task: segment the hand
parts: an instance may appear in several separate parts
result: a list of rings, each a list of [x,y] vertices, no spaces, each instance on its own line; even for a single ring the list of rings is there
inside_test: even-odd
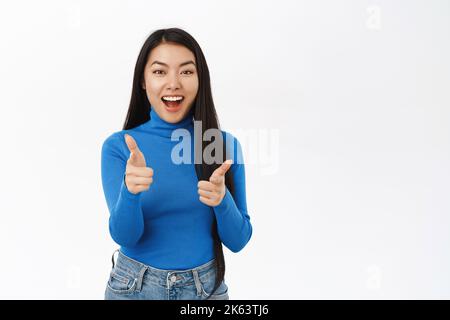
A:
[[[125,141],[130,152],[130,156],[127,161],[126,170],[125,182],[127,188],[131,193],[136,194],[140,192],[148,190],[153,181],[153,169],[146,167],[146,162],[143,154],[138,147],[136,142],[132,136],[125,134]]]
[[[225,174],[230,168],[233,161],[231,160],[226,160],[220,167],[215,170],[208,181],[201,180],[198,184],[198,192],[200,196],[199,198],[201,202],[209,206],[215,206],[219,205],[222,201],[225,195],[226,190],[225,181]]]

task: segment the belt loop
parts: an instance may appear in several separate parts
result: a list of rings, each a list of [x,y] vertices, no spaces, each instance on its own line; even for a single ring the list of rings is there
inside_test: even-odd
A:
[[[193,269],[192,271],[194,279],[194,281],[197,291],[197,296],[200,296],[202,291],[201,288],[201,284],[199,279],[198,272],[196,269]]]
[[[112,257],[112,267],[113,269],[115,265],[114,258],[114,254],[117,252],[119,252],[119,249],[117,249],[113,252]]]
[[[143,266],[140,271],[138,275],[136,289],[139,293],[140,292],[142,287],[144,275],[147,270],[148,267],[147,266]]]

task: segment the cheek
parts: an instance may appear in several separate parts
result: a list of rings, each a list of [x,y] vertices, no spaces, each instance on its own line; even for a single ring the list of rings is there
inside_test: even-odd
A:
[[[193,97],[195,97],[198,91],[199,84],[197,79],[189,79],[183,85],[186,91],[187,92]]]
[[[160,94],[160,93],[163,88],[162,80],[161,82],[160,80],[153,78],[149,78],[146,83],[146,89],[149,94],[157,95]]]
[[[150,103],[150,104],[154,106],[158,104],[158,100],[159,100],[157,96],[158,95],[156,95],[149,90],[147,88],[147,97]]]
[[[146,90],[147,96],[152,104],[154,104],[160,101],[160,96],[162,91],[162,87],[157,81],[151,80],[147,82],[146,83]]]

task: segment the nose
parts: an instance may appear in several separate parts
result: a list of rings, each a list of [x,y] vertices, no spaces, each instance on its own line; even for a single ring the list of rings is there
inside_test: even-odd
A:
[[[173,73],[171,73],[168,78],[168,88],[172,90],[179,89],[180,87],[179,75],[175,72]]]

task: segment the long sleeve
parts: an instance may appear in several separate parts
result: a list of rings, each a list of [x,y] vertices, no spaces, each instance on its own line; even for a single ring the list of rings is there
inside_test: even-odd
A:
[[[218,225],[218,230],[219,236],[224,245],[233,252],[237,252],[244,248],[250,239],[252,234],[252,226],[250,222],[250,217],[247,211],[245,179],[245,170],[242,149],[238,140],[229,133],[226,133],[227,155],[229,150],[233,152],[228,158],[233,158],[233,163],[230,169],[234,183],[234,197],[226,187],[226,193],[221,203],[217,206],[213,207]]]
[[[144,233],[144,223],[143,214],[141,206],[141,193],[135,194],[131,193],[127,188],[124,180],[125,174],[128,150],[121,134],[115,133],[106,139],[102,146],[101,157],[101,172],[103,189],[108,208],[110,213],[109,222],[109,229],[111,236],[116,243],[122,246],[132,246],[136,244]]]

